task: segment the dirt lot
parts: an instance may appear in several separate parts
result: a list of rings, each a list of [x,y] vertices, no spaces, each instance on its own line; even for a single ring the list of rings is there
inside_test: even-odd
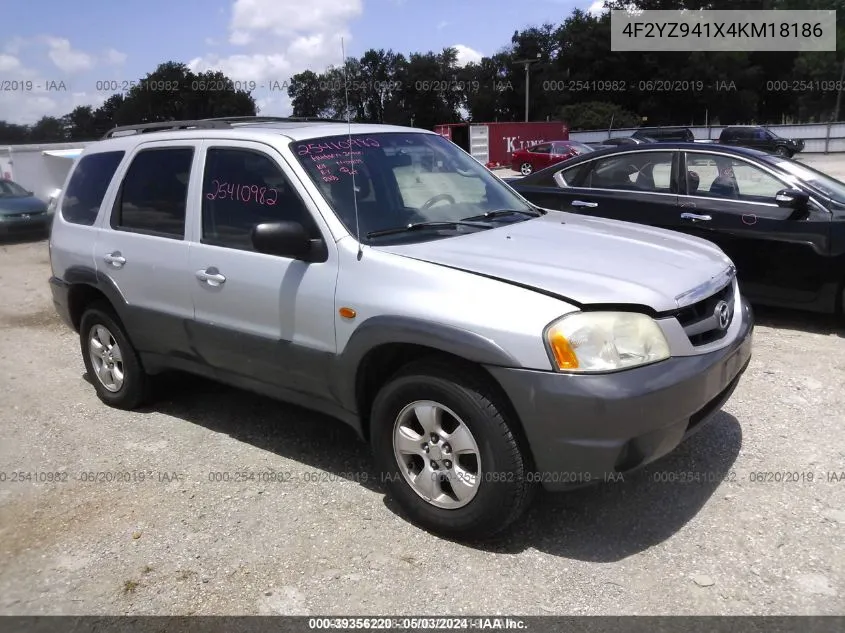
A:
[[[77,337],[56,319],[49,296],[46,242],[0,245],[0,613],[22,614],[842,614],[845,608],[845,330],[831,319],[782,311],[759,311],[753,363],[734,396],[712,424],[671,455],[625,481],[560,496],[543,496],[522,523],[497,545],[474,547],[440,540],[403,521],[376,485],[359,481],[373,476],[366,448],[340,422],[190,377],[171,380],[152,407],[127,414],[102,405],[85,377]],[[238,471],[289,473],[281,481],[215,481]],[[95,474],[126,472],[127,482]]]

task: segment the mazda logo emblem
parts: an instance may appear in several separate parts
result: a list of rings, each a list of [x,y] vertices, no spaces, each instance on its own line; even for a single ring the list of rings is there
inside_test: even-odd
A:
[[[730,306],[724,301],[720,301],[715,307],[714,314],[717,320],[719,329],[724,330],[728,328],[730,321]]]

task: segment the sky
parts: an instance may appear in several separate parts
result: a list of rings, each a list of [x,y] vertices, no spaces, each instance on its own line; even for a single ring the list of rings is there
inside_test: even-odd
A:
[[[285,90],[278,89],[295,74],[307,69],[319,72],[342,62],[342,39],[348,56],[359,56],[371,47],[405,53],[436,51],[452,45],[458,49],[460,63],[474,62],[507,46],[514,31],[548,22],[560,23],[576,8],[600,12],[602,1],[586,0],[142,0],[84,0],[78,3],[61,0],[0,0],[4,36],[0,37],[0,120],[29,124],[46,115],[60,117],[79,105],[97,105],[151,72],[164,61],[181,61],[196,71],[221,70],[234,82],[253,82],[260,87],[253,92],[262,115],[289,116],[290,103]]]

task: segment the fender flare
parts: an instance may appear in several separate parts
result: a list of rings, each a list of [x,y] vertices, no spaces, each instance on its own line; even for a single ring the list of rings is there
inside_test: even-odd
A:
[[[370,318],[359,325],[348,341],[343,351],[337,358],[333,368],[333,383],[336,397],[343,407],[350,411],[357,412],[357,393],[358,375],[362,362],[371,351],[383,345],[392,344],[409,344],[425,347],[459,356],[468,361],[484,365],[511,367],[521,367],[521,363],[492,340],[472,331],[445,324],[410,317],[385,315]]]

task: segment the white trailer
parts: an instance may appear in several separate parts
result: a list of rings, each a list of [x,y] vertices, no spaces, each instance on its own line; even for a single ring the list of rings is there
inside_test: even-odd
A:
[[[47,202],[51,202],[61,189],[75,160],[89,142],[0,146],[0,178],[12,180],[31,191],[38,197]]]

